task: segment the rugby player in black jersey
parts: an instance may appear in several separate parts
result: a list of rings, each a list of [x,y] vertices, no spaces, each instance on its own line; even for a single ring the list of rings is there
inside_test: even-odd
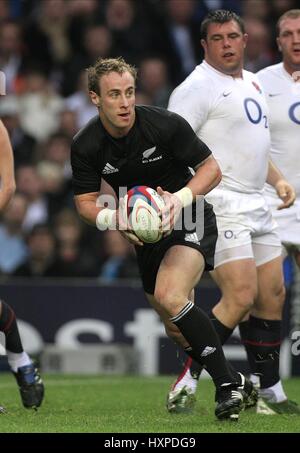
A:
[[[71,153],[75,201],[78,212],[85,221],[101,229],[116,228],[135,245],[144,290],[149,301],[167,325],[175,324],[186,340],[186,351],[197,361],[205,366],[216,386],[216,416],[220,419],[237,419],[244,405],[245,391],[240,385],[240,377],[230,371],[217,335],[207,315],[193,303],[193,290],[205,269],[212,270],[217,235],[216,220],[211,206],[204,201],[204,228],[197,228],[197,221],[192,231],[183,226],[181,230],[174,229],[174,225],[179,217],[182,209],[192,205],[193,220],[196,221],[196,197],[207,193],[221,181],[221,171],[207,146],[199,139],[185,120],[178,115],[157,107],[135,106],[135,90],[136,70],[121,58],[113,59],[99,59],[88,71],[89,92],[92,101],[99,113],[73,138]],[[102,177],[111,186],[119,197],[120,188],[125,192],[136,185],[145,185],[156,189],[166,202],[161,212],[164,235],[162,240],[154,244],[142,244],[132,231],[128,229],[122,215],[122,210],[99,206],[98,200]],[[189,167],[194,169],[193,176]],[[204,233],[199,237],[201,229]]]

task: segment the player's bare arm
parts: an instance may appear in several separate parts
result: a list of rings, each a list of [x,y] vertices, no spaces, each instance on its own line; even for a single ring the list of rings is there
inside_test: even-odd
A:
[[[162,210],[162,227],[163,231],[171,231],[173,228],[180,214],[181,209],[187,206],[193,202],[197,195],[205,195],[220,183],[222,175],[219,165],[213,156],[210,156],[194,168],[195,174],[192,179],[188,182],[187,186],[177,192],[172,194],[164,190],[160,187],[157,188],[157,192],[163,197],[166,205]]]
[[[14,166],[13,153],[9,139],[8,133],[5,127],[0,120],[0,176],[1,180],[0,201],[0,212],[2,212],[5,208],[11,199],[15,191],[16,187],[14,173]]]
[[[287,182],[282,174],[279,170],[271,160],[269,160],[267,179],[266,182],[274,187],[279,197],[283,202],[278,208],[279,210],[287,208],[291,206],[294,202],[296,198],[296,194],[294,188]]]
[[[120,200],[120,208],[116,210],[110,209],[103,207],[99,207],[97,201],[100,194],[99,192],[93,192],[78,195],[74,197],[76,208],[81,218],[87,223],[94,226],[96,225],[99,229],[114,228],[118,229],[122,235],[134,245],[144,245],[128,227],[126,221],[122,215],[123,199]]]

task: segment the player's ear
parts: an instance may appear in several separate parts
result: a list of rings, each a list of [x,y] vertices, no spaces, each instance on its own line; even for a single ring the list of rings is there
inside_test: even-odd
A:
[[[100,105],[100,96],[96,93],[93,91],[89,91],[89,95],[92,102],[95,106],[99,107]]]
[[[280,42],[280,38],[278,37],[277,36],[276,40],[278,48],[281,53],[282,49]]]
[[[244,33],[243,38],[244,44],[244,48],[246,48],[248,41],[248,34],[246,33]]]
[[[201,39],[201,41],[200,41],[203,48],[206,53],[207,50],[207,43],[205,39]]]

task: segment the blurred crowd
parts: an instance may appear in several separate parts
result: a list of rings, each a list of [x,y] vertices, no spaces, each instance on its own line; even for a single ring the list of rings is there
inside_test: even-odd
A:
[[[109,281],[119,278],[138,277],[133,248],[115,231],[100,232],[82,223],[74,209],[69,158],[71,138],[97,112],[89,100],[86,83],[86,68],[98,58],[122,56],[130,63],[138,67],[137,103],[166,107],[172,89],[185,78],[203,58],[200,42],[200,23],[209,10],[223,8],[233,10],[244,18],[249,37],[245,65],[246,69],[255,72],[280,60],[276,46],[276,21],[285,11],[297,7],[297,0],[0,0],[0,69],[6,75],[6,95],[0,98],[0,116],[8,130],[14,151],[17,187],[17,193],[0,221],[0,275],[27,277],[99,277]]]

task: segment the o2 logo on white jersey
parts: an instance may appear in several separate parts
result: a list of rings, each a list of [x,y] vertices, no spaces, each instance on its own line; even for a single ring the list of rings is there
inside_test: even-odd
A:
[[[295,102],[297,103],[292,104],[289,109],[288,113],[291,120],[292,121],[297,124],[300,125],[300,102]],[[296,117],[296,110],[298,107],[298,114]]]
[[[246,98],[244,101],[244,106],[246,113],[247,116],[250,122],[254,124],[259,124],[262,120],[264,123],[264,127],[268,129],[268,120],[266,115],[263,115],[262,109],[260,105],[255,99],[251,98]]]

